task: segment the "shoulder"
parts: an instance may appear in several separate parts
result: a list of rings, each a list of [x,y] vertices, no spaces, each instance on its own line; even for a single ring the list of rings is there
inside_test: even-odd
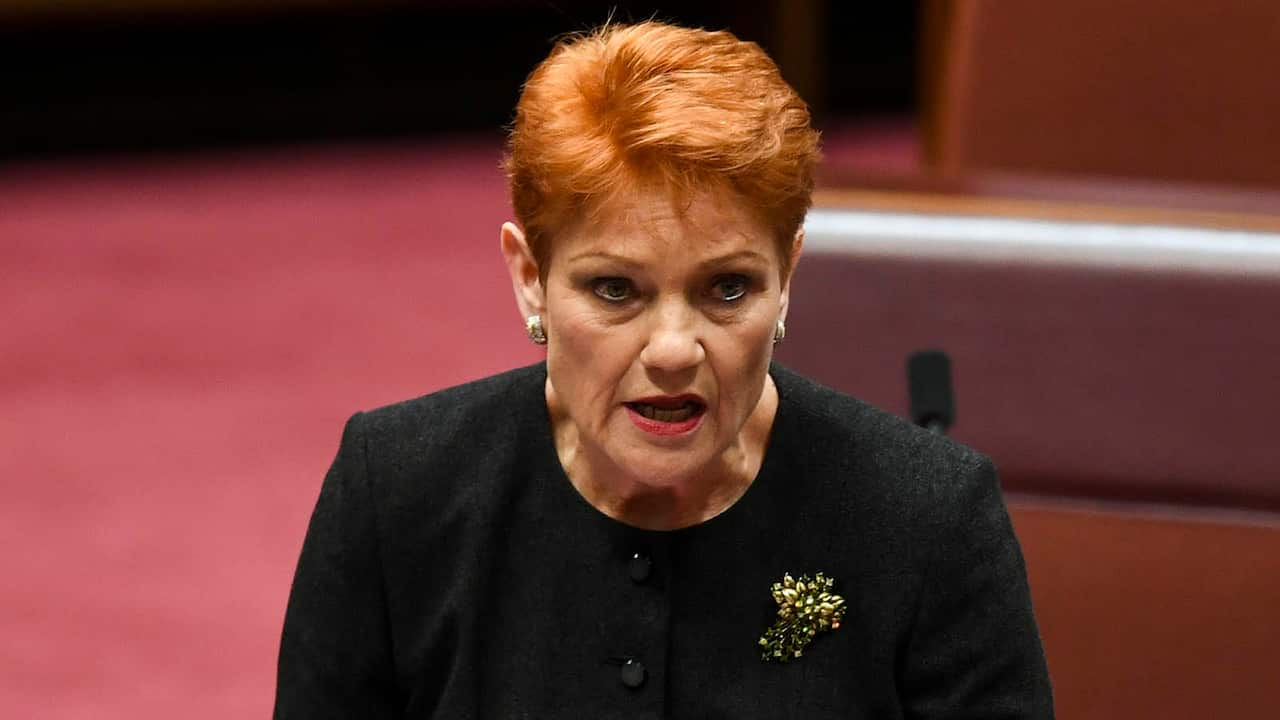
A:
[[[447,476],[462,463],[474,464],[481,458],[493,463],[505,457],[518,456],[528,437],[546,422],[544,396],[545,366],[536,364],[445,389],[416,398],[359,413],[351,422],[358,423],[370,474],[379,485],[397,479],[419,480],[428,470],[432,476]]]
[[[412,399],[362,412],[368,434],[392,437],[406,435],[414,436],[429,429],[441,431],[451,428],[469,433],[474,433],[475,426],[466,427],[465,421],[483,419],[508,418],[518,421],[539,407],[528,401],[530,395],[542,396],[545,369],[542,364],[535,364],[444,389]]]
[[[830,388],[775,364],[771,370],[784,410],[793,414],[792,420],[802,427],[809,438],[826,440],[834,446],[830,450],[880,458],[884,461],[917,459],[921,463],[948,466],[969,466],[982,462],[985,458],[977,451],[947,437],[929,431],[855,397]]]
[[[931,515],[960,512],[978,496],[995,491],[995,470],[990,460],[978,451],[947,437],[935,434],[859,399],[827,387],[775,364],[771,372],[780,393],[780,413],[789,415],[786,421],[790,444],[804,446],[802,464],[822,466],[824,472],[841,476],[854,485],[846,495],[859,504],[871,502],[889,512],[914,514],[920,521]]]

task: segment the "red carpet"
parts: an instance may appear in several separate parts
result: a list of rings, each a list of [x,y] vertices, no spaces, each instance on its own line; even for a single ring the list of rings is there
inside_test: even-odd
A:
[[[0,716],[8,718],[214,718],[267,716],[272,695],[275,653],[292,568],[319,484],[348,413],[535,360],[539,353],[526,342],[497,251],[498,226],[509,214],[496,145],[467,142],[427,147],[273,154],[123,165],[10,170],[0,177],[0,298],[4,327],[0,349],[0,477],[3,481],[0,527],[6,585],[0,604]]]

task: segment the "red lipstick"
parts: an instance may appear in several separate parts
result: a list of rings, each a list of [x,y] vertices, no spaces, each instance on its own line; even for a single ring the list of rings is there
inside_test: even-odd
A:
[[[705,414],[706,403],[698,396],[691,394],[676,396],[650,396],[625,403],[628,416],[637,427],[650,434],[662,436],[675,436],[691,433],[700,425]]]

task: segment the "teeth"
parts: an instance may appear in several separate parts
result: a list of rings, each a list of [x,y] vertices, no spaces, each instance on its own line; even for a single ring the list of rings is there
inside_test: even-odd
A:
[[[663,409],[637,402],[634,406],[641,415],[649,419],[664,422],[682,422],[692,417],[694,413],[695,409],[693,405],[685,405],[684,407],[676,409]]]

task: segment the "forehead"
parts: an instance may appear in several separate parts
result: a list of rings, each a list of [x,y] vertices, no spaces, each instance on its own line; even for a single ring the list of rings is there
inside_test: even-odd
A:
[[[748,207],[725,192],[701,192],[683,200],[662,192],[645,192],[595,209],[582,218],[557,239],[555,253],[569,259],[586,254],[604,252],[643,260],[683,255],[698,258],[752,250],[770,260],[778,261],[768,226]]]

